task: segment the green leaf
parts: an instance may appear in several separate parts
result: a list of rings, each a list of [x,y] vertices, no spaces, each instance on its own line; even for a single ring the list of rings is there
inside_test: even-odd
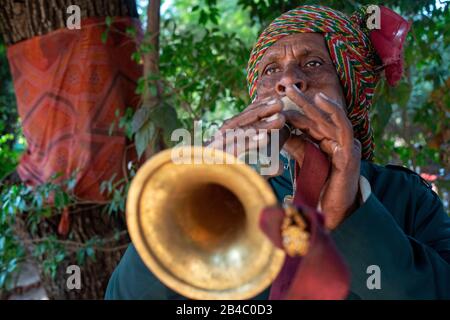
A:
[[[208,20],[208,16],[206,12],[203,9],[202,11],[201,9],[199,18],[198,22],[199,24],[204,25],[206,24]]]
[[[149,43],[145,43],[145,42],[141,44],[140,49],[142,53],[142,54],[146,54],[151,52],[155,50],[155,49],[154,45],[153,45]]]
[[[402,108],[405,108],[410,98],[411,90],[412,89],[409,83],[405,82],[401,82],[395,90],[395,94],[397,102]]]
[[[34,198],[35,202],[35,205],[38,207],[42,207],[43,203],[43,199],[41,194],[40,193],[36,193]]]
[[[58,173],[53,174],[50,179],[51,180],[55,180],[63,176],[63,173],[61,172],[56,172]]]
[[[68,178],[67,185],[67,189],[70,191],[74,189],[76,185],[77,181],[77,171],[74,171],[69,179]]]
[[[101,36],[101,40],[103,44],[106,44],[108,37],[108,30],[104,30],[106,31],[102,32]]]
[[[133,133],[137,133],[148,120],[150,120],[150,108],[146,106],[143,106],[137,110],[134,115],[132,121],[132,131]]]
[[[55,257],[55,261],[58,262],[59,262],[63,261],[65,257],[65,253],[63,252],[59,252]]]
[[[149,87],[150,95],[155,97],[156,95],[157,97],[157,90],[156,86],[152,85],[150,86]]]
[[[106,189],[108,182],[109,181],[102,181],[100,187],[100,193],[103,194]]]
[[[137,63],[140,63],[141,61],[142,56],[140,52],[138,51],[136,51],[132,53],[131,58],[131,59]]]
[[[4,287],[5,285],[8,273],[6,272],[0,272],[0,288]]]
[[[138,155],[139,159],[140,158],[150,143],[153,139],[155,134],[155,126],[153,122],[149,120],[136,132],[135,137],[136,148]]]
[[[153,122],[158,124],[162,130],[164,135],[164,139],[167,145],[171,145],[173,143],[170,139],[173,131],[179,128],[181,124],[178,119],[177,113],[173,107],[167,104],[162,104],[164,105],[159,106],[153,110],[150,116]]]
[[[89,257],[93,257],[95,254],[95,250],[91,247],[87,247],[86,249],[86,253]]]
[[[108,135],[111,136],[113,134],[115,126],[115,122],[113,121],[110,125],[108,131]]]
[[[137,32],[136,28],[131,26],[132,27],[127,27],[126,29],[126,33],[130,36],[134,38],[135,37],[136,37]]]
[[[64,207],[65,207],[66,203],[67,196],[64,192],[58,191],[59,192],[55,192],[55,207],[60,209]]]
[[[82,248],[78,250],[76,256],[77,262],[79,265],[83,265],[85,261],[86,253],[84,248]]]
[[[46,208],[44,208],[41,212],[42,217],[47,218],[51,217],[52,215],[52,211],[50,207]]]
[[[14,258],[9,261],[7,270],[10,274],[11,273],[16,269],[17,265],[17,260],[18,259]]]
[[[110,27],[113,21],[113,18],[109,16],[107,16],[105,20],[106,26],[109,27]]]

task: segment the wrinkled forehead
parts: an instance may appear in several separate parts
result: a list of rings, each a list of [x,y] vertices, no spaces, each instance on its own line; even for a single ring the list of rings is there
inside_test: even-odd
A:
[[[311,55],[315,54],[327,59],[327,60],[332,61],[328,51],[323,34],[319,33],[298,33],[296,34],[289,35],[280,39],[267,49],[259,63],[258,69],[260,70],[263,65],[282,59],[290,52],[294,53],[296,57]]]

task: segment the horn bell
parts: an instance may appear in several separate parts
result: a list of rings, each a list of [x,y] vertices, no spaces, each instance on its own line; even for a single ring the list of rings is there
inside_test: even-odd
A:
[[[284,261],[285,253],[274,246],[259,228],[259,215],[264,207],[277,205],[277,200],[267,181],[251,168],[235,158],[234,164],[215,164],[217,159],[229,159],[230,155],[217,150],[211,151],[201,147],[184,147],[163,151],[151,158],[139,169],[130,186],[126,205],[128,230],[133,243],[144,263],[161,282],[171,289],[188,298],[205,300],[220,299],[249,299],[259,294],[271,284],[281,269]],[[173,158],[175,153],[187,155],[191,159],[190,163],[174,163]]]

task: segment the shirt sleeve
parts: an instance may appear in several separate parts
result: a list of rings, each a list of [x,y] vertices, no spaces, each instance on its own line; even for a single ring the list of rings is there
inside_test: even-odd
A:
[[[450,299],[450,219],[443,209],[442,203],[436,194],[424,185],[417,176],[410,175],[407,180],[384,179],[384,187],[376,192],[372,192],[356,211],[332,232],[332,237],[348,265],[351,273],[351,294],[362,299]],[[372,277],[379,270],[379,286],[374,287],[369,284],[373,278]]]
[[[152,273],[143,262],[132,243],[130,244],[117,267],[111,276],[105,294],[105,300],[186,300],[188,299],[167,287],[157,278]],[[270,292],[270,287],[269,287],[251,300],[267,300]]]
[[[106,300],[184,300],[186,298],[169,289],[160,282],[150,271],[145,265],[138,254],[134,246],[130,244],[120,262],[113,273],[109,281],[106,292],[105,297]]]

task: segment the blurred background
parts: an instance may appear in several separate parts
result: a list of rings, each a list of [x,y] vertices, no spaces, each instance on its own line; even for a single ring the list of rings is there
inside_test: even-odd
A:
[[[450,6],[448,1],[426,0],[413,2],[408,0],[376,1],[296,1],[270,0],[169,0],[155,1],[152,8],[147,1],[139,0],[135,3],[144,34],[135,29],[126,30],[130,38],[138,43],[135,53],[122,59],[132,59],[144,67],[143,76],[137,81],[136,93],[142,97],[138,107],[128,108],[111,122],[111,127],[118,126],[133,143],[140,160],[146,159],[159,150],[171,146],[170,135],[174,128],[183,127],[193,131],[194,121],[201,121],[205,132],[212,132],[225,120],[245,108],[250,103],[245,76],[250,51],[259,34],[271,21],[282,13],[301,4],[323,4],[350,14],[363,4],[382,4],[394,10],[413,23],[405,45],[405,74],[398,86],[393,89],[380,81],[371,115],[375,136],[375,162],[381,164],[398,164],[414,170],[433,185],[433,189],[439,194],[447,211],[449,211],[450,157]],[[50,298],[74,298],[63,293],[51,295],[48,288],[63,276],[59,265],[71,259],[81,264],[90,259],[95,262],[100,247],[104,245],[105,234],[94,235],[68,251],[67,246],[73,238],[61,239],[56,233],[38,237],[29,230],[51,215],[44,203],[36,200],[36,192],[29,190],[18,182],[3,183],[0,204],[0,297],[7,298],[25,291],[25,287],[35,288],[43,285]],[[17,109],[15,93],[7,56],[8,38],[3,27],[4,37],[0,45],[0,179],[10,178],[27,146]],[[112,178],[102,185],[103,191],[107,189],[111,199],[103,207],[102,214],[123,216],[127,186],[119,191]],[[17,285],[19,271],[24,261],[29,261],[29,256],[33,256],[39,275],[33,285]],[[15,233],[16,216],[24,212],[30,213],[24,221],[34,245],[33,249],[27,249]],[[53,206],[53,213],[60,214],[73,198],[69,189],[62,189],[63,204]],[[101,297],[106,278],[88,297]],[[108,27],[115,21],[106,10],[98,16],[103,16]],[[127,169],[132,177],[138,165],[127,163]],[[0,24],[6,25],[8,15],[0,12]],[[113,235],[119,239],[124,229],[122,225]],[[47,184],[42,192],[57,191]],[[145,112],[157,105],[159,112]],[[160,19],[160,24],[152,24],[156,16]],[[113,267],[117,259],[110,263]]]

